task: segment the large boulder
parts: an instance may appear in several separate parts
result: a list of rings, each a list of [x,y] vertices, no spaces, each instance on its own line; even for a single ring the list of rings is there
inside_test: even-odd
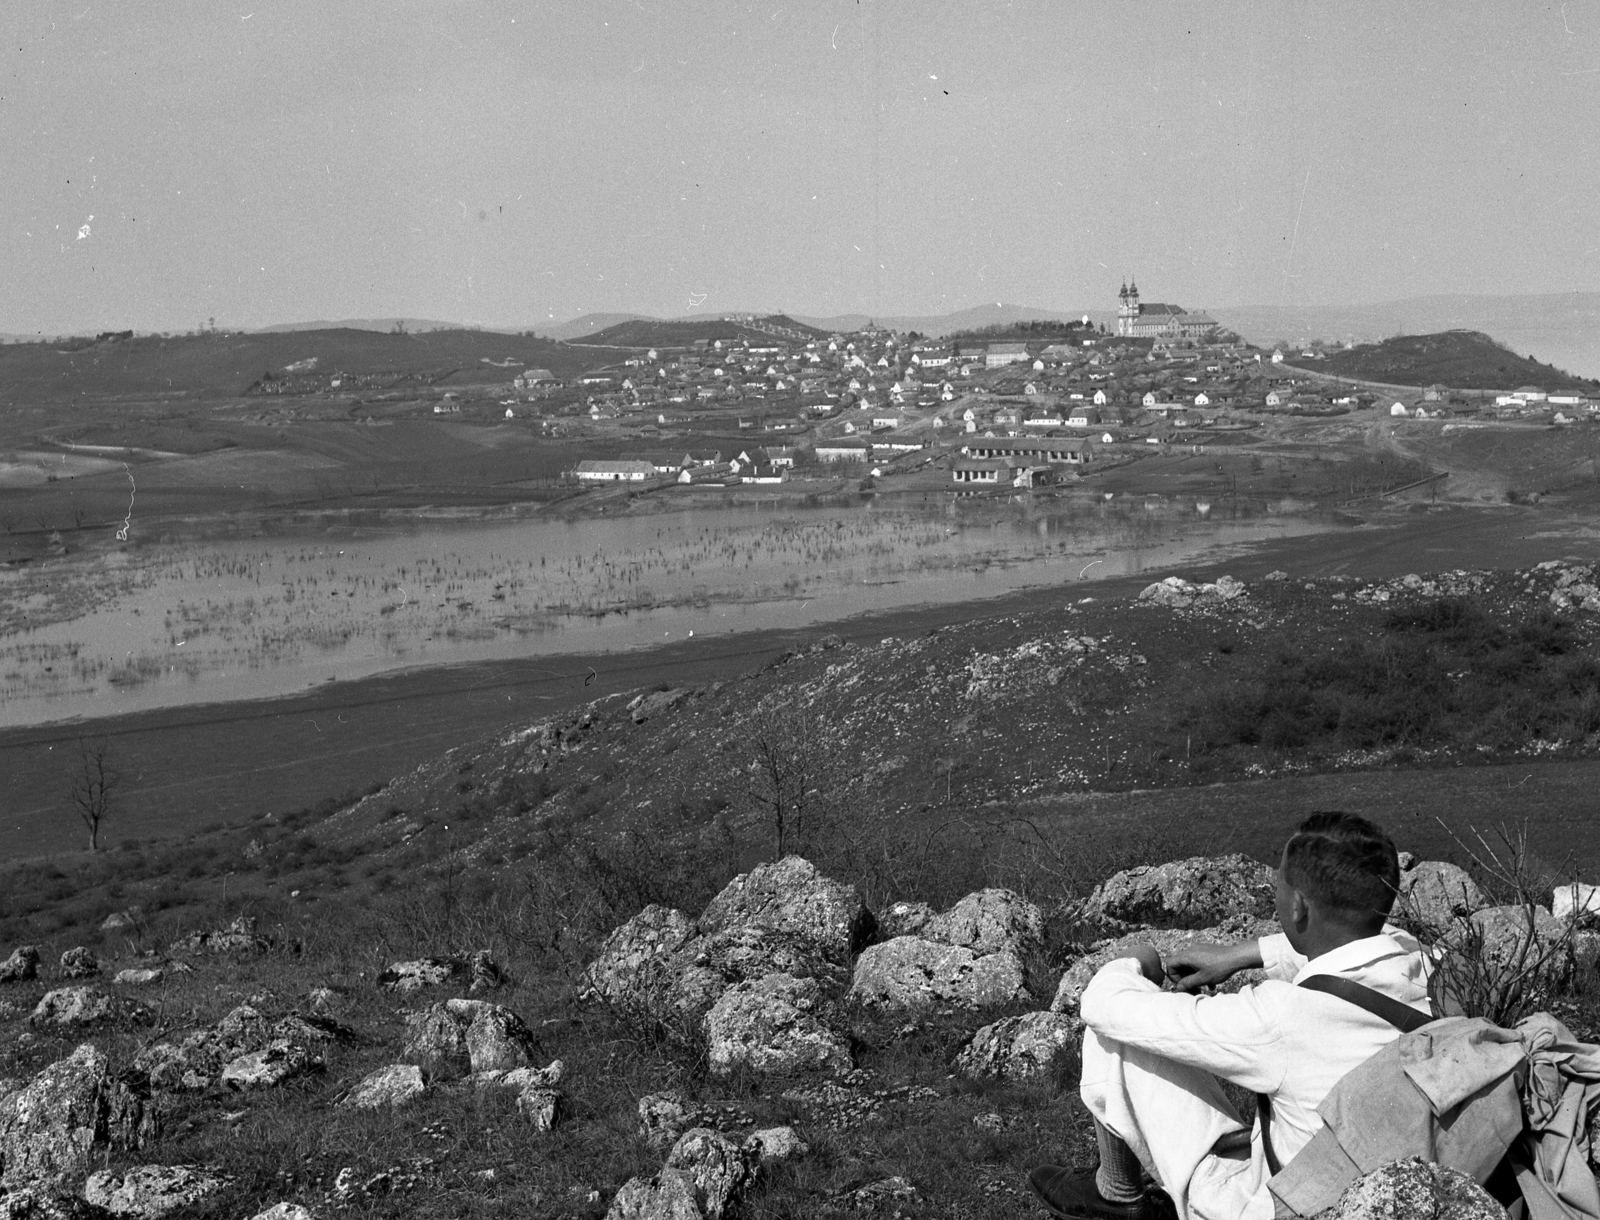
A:
[[[1574,962],[1574,948],[1570,924],[1557,919],[1541,906],[1532,907],[1508,905],[1485,907],[1453,925],[1442,938],[1442,944],[1453,952],[1466,954],[1474,961],[1457,975],[1473,979],[1483,973],[1490,977],[1525,973],[1534,987],[1554,986],[1569,978]],[[1447,978],[1453,972],[1446,968]]]
[[[1183,929],[1148,929],[1098,942],[1069,966],[1063,974],[1050,1007],[1051,1012],[1075,1014],[1083,991],[1098,970],[1107,962],[1126,955],[1137,944],[1151,944],[1164,957],[1197,942],[1232,944],[1280,932],[1277,923],[1247,918],[1233,920],[1217,927],[1197,930]],[[1217,990],[1236,991],[1243,987],[1264,980],[1265,974],[1260,969],[1238,972]]]
[[[742,1148],[711,1128],[696,1128],[685,1133],[674,1145],[667,1157],[664,1169],[684,1172],[693,1186],[697,1206],[706,1220],[720,1220],[731,1208],[738,1193],[751,1176],[749,1158]]]
[[[742,1066],[761,1072],[784,1074],[813,1069],[847,1070],[852,1065],[848,1041],[829,1020],[833,1009],[815,979],[775,973],[735,985],[724,991],[704,1019],[711,1071],[721,1074]]]
[[[19,1190],[0,1192],[0,1220],[106,1220],[107,1212],[77,1197],[42,1188],[28,1187]]]
[[[267,952],[271,947],[271,940],[257,931],[257,922],[253,917],[238,916],[223,928],[206,931],[197,931],[172,943],[169,950],[180,953],[243,954]]]
[[[84,1200],[119,1217],[131,1217],[137,1220],[156,1220],[173,1212],[194,1207],[228,1186],[228,1179],[218,1174],[193,1166],[140,1165],[121,1170],[101,1170],[90,1175],[84,1186]]]
[[[56,1187],[82,1175],[95,1152],[134,1150],[156,1134],[157,1120],[137,1081],[110,1077],[107,1056],[92,1045],[84,1043],[66,1058],[44,1069],[23,1088],[0,1098],[0,1190],[14,1190],[33,1185]]]
[[[427,1088],[421,1069],[413,1065],[396,1064],[380,1068],[365,1077],[353,1087],[340,1104],[344,1106],[359,1109],[375,1109],[398,1108],[423,1095]]]
[[[1043,937],[1043,916],[1036,905],[1010,890],[998,888],[989,888],[967,895],[947,911],[933,916],[918,933],[925,940],[968,948],[980,956],[1004,950],[1023,955],[1039,947]]]
[[[712,934],[734,928],[764,928],[797,934],[813,942],[834,961],[848,965],[852,953],[867,941],[873,927],[873,918],[850,885],[827,878],[806,859],[790,855],[775,863],[761,865],[731,881],[708,905],[697,924],[701,933]]]
[[[1506,1220],[1507,1211],[1466,1173],[1414,1157],[1385,1164],[1350,1184],[1333,1207],[1319,1214],[1319,1220]]]
[[[980,956],[967,947],[941,944],[908,935],[868,947],[858,958],[848,998],[852,1006],[873,1014],[974,1011],[1028,999],[1023,962],[1010,950]]]
[[[636,1177],[627,1181],[615,1196],[605,1220],[705,1220],[701,1209],[695,1184],[691,1176],[683,1170],[664,1168],[651,1178]]]
[[[1082,1029],[1081,1023],[1072,1017],[1053,1012],[1033,1012],[1010,1017],[979,1029],[955,1060],[956,1071],[969,1077],[1005,1081],[1022,1080],[1046,1075],[1078,1046]]]
[[[432,1006],[408,1019],[411,1031],[401,1057],[438,1075],[451,1076],[532,1066],[537,1054],[537,1041],[522,1019],[509,1009],[485,1000],[454,999]]]
[[[192,1032],[179,1041],[157,1043],[138,1052],[134,1065],[148,1074],[154,1088],[165,1091],[192,1091],[205,1089],[221,1080],[232,1088],[249,1088],[282,1081],[320,1066],[322,1045],[354,1036],[328,1017],[291,1015],[272,1021],[250,1005],[239,1005],[210,1027]]]
[[[1401,872],[1399,893],[1393,915],[1396,922],[1417,932],[1434,936],[1442,935],[1463,918],[1488,905],[1489,901],[1469,874],[1454,864],[1438,861],[1415,861]]]
[[[682,911],[652,904],[613,931],[585,973],[585,996],[602,1002],[632,1019],[651,1018],[661,1005],[660,995],[681,967],[677,955],[695,936],[694,922]]]
[[[1082,916],[1114,924],[1133,924],[1167,928],[1208,928],[1234,916],[1272,917],[1275,909],[1274,871],[1259,862],[1238,854],[1218,857],[1196,857],[1155,865],[1140,865],[1114,874],[1093,891],[1083,906]]]
[[[29,1017],[30,1023],[37,1027],[57,1029],[73,1029],[109,1021],[141,1022],[150,1020],[150,1013],[135,1002],[91,986],[73,986],[52,990],[43,996]]]
[[[4,962],[0,962],[0,983],[31,981],[37,978],[40,956],[37,947],[33,945],[23,945],[17,947]]]

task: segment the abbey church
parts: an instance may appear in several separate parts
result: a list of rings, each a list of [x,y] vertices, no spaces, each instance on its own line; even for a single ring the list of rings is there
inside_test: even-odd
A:
[[[1140,302],[1137,284],[1124,284],[1119,294],[1117,332],[1119,336],[1141,338],[1203,338],[1219,325],[1204,312],[1188,312],[1175,305]]]

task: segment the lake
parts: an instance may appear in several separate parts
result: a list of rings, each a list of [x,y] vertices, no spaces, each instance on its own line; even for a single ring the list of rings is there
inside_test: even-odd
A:
[[[1033,586],[1074,585],[1213,560],[1243,546],[1340,528],[1331,517],[1290,503],[1148,498],[1017,503],[1003,500],[940,501],[926,506],[797,507],[792,503],[634,515],[306,530],[225,541],[170,543],[140,541],[0,572],[0,727],[199,703],[262,698],[408,667],[589,651],[626,651],[698,635],[809,626],[868,612],[938,603],[978,601]]]

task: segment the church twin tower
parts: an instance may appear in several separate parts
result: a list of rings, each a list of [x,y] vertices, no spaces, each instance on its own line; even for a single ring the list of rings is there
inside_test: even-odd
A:
[[[1214,320],[1202,312],[1189,312],[1176,305],[1141,302],[1136,282],[1123,284],[1119,297],[1116,334],[1123,337],[1146,338],[1177,338],[1204,339],[1218,328]]]

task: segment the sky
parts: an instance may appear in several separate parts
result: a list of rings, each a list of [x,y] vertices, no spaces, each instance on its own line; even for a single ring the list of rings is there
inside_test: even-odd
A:
[[[1197,308],[1364,303],[1433,294],[1600,291],[1600,2],[1127,4],[910,0],[563,0],[547,3],[488,0],[27,0],[0,11],[0,333],[241,328],[315,319],[404,316],[533,329],[596,311],[932,314],[998,301],[1066,311],[1112,308],[1123,278],[1135,276],[1145,298]]]

